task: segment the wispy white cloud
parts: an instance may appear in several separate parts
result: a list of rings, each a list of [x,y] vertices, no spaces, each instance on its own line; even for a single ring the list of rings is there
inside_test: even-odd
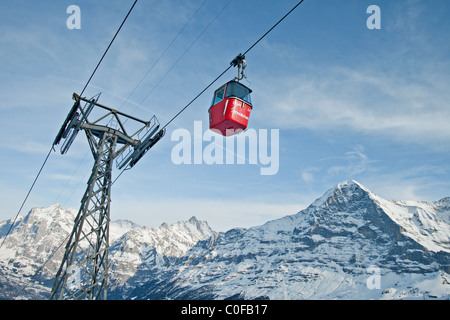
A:
[[[334,176],[338,176],[345,175],[350,177],[354,177],[368,170],[368,166],[370,162],[369,158],[364,152],[364,147],[360,145],[356,145],[353,150],[346,152],[342,160],[346,162],[344,165],[338,165],[332,166],[328,168],[327,173]]]
[[[307,168],[301,172],[301,177],[304,182],[309,183],[313,183],[315,180],[315,175],[316,173],[321,171],[321,169],[316,167],[310,167],[308,168]]]
[[[0,147],[7,149],[12,150],[26,154],[29,154],[44,155],[48,153],[50,149],[50,144],[46,145],[40,142],[30,140],[24,141],[19,141],[16,139],[10,139],[12,140],[2,142],[0,143]]]
[[[395,172],[384,173],[365,177],[362,182],[374,190],[374,192],[387,199],[396,200],[416,200],[433,201],[449,196],[448,191],[450,187],[450,181],[434,178],[437,176],[448,176],[448,170],[439,166],[425,165],[421,166],[404,168]]]
[[[421,81],[412,79],[405,79],[401,76],[389,71],[381,72],[374,70],[367,71],[341,67],[336,67],[325,71],[317,69],[316,74],[290,76],[278,81],[278,86],[264,89],[265,95],[279,97],[264,110],[268,120],[283,128],[305,128],[317,131],[326,131],[338,129],[350,130],[411,142],[429,142],[436,141],[440,143],[449,141],[450,137],[450,91],[444,89],[445,85],[450,87],[450,83],[447,79],[443,84],[441,75],[425,74]]]
[[[341,155],[332,156],[321,159],[317,161],[316,166],[307,168],[302,171],[301,176],[303,181],[308,184],[315,183],[318,181],[327,182],[331,180],[336,180],[341,181],[351,179],[355,179],[359,176],[370,171],[377,170],[370,165],[378,161],[374,160],[371,160],[365,151],[363,145],[356,145],[350,150]]]

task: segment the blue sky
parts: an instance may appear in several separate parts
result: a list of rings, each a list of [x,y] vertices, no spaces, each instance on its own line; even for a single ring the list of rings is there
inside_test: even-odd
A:
[[[208,221],[215,231],[224,231],[234,227],[250,227],[301,210],[337,183],[351,179],[357,180],[375,193],[388,199],[405,200],[437,200],[450,195],[450,21],[450,3],[446,0],[305,0],[303,4],[247,54],[247,79],[243,83],[252,88],[254,107],[248,126],[255,131],[279,129],[279,169],[276,175],[260,175],[261,164],[227,165],[175,165],[171,159],[171,152],[178,142],[170,139],[175,130],[185,129],[194,134],[194,121],[201,121],[205,132],[208,125],[208,108],[215,89],[236,75],[236,70],[232,69],[169,126],[166,135],[132,170],[125,172],[115,184],[112,193],[112,219],[130,219],[142,225],[155,226],[195,217]],[[72,104],[72,93],[81,91],[133,1],[118,0],[112,1],[34,1],[17,0],[12,4],[2,4],[0,12],[0,95],[0,128],[2,136],[0,143],[0,221],[15,216]],[[232,59],[251,45],[298,1],[225,0],[158,1],[140,0],[125,25],[85,93],[88,98],[102,91],[100,102],[146,120],[155,114],[164,124],[226,68]],[[93,162],[84,134],[80,134],[67,155],[52,154],[22,212],[26,214],[32,207],[45,207],[58,202],[65,208],[78,208]],[[81,30],[69,30],[66,25],[68,5],[78,5],[81,10]],[[381,10],[381,30],[369,30],[366,25],[369,5],[378,5]]]

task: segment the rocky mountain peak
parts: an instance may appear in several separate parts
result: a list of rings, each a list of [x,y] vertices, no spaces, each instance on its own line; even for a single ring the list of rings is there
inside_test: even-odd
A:
[[[341,203],[343,205],[350,202],[360,199],[364,197],[368,197],[373,193],[362,185],[354,180],[350,180],[339,184],[330,189],[321,197],[316,200],[312,205],[317,207],[324,206],[329,206],[333,204],[337,204]]]

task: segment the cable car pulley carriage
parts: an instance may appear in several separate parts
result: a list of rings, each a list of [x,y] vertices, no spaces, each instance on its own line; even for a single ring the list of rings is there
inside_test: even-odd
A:
[[[224,136],[232,136],[247,128],[249,119],[253,107],[250,96],[253,91],[238,81],[242,80],[245,76],[244,71],[246,67],[245,55],[239,54],[229,65],[238,67],[238,76],[220,87],[215,91],[211,105],[208,111],[209,117],[210,129]]]

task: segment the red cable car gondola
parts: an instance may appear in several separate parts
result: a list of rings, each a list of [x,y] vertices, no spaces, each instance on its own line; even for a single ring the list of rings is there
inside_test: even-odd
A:
[[[240,75],[234,80],[230,81],[216,90],[214,94],[211,106],[209,109],[209,115],[210,129],[219,133],[225,136],[230,136],[246,129],[253,106],[252,107],[251,96],[252,90],[235,80],[240,80],[244,77],[245,61],[245,57],[240,54],[231,63],[232,66],[238,66]]]

